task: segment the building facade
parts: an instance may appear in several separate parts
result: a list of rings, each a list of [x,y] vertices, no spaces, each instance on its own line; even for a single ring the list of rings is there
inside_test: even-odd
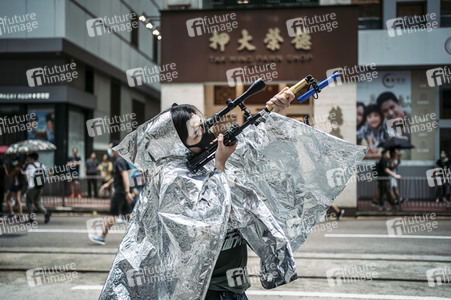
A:
[[[411,150],[403,150],[402,163],[398,171],[406,177],[426,177],[426,172],[434,167],[441,149],[451,153],[450,110],[450,80],[449,71],[451,54],[450,5],[444,1],[364,1],[358,0],[332,1],[230,1],[226,0],[197,2],[167,0],[162,15],[162,27],[171,35],[162,42],[162,64],[176,63],[180,77],[170,84],[162,83],[162,108],[168,108],[173,102],[192,103],[208,116],[220,110],[228,98],[233,99],[242,93],[257,76],[263,78],[268,85],[265,90],[246,101],[252,113],[259,111],[270,97],[286,86],[290,86],[311,73],[319,82],[336,71],[341,74],[340,81],[324,89],[317,100],[311,98],[302,104],[294,104],[286,111],[285,115],[307,122],[316,128],[351,142],[367,146],[371,150],[360,172],[371,172],[371,167],[380,156],[380,138],[396,135],[396,118],[402,118],[408,132],[405,137],[416,147]],[[341,206],[356,209],[358,198],[372,199],[375,189],[368,189],[368,183],[357,180],[349,184],[336,203]],[[392,94],[397,99],[380,103],[397,103],[395,109],[382,108],[377,100]],[[372,110],[382,111],[376,121],[366,122]],[[365,133],[359,125],[365,125],[369,132]],[[359,105],[363,114],[358,122]],[[241,122],[241,113],[237,111],[237,121]],[[433,77],[432,72],[439,72]]]
[[[62,0],[42,1],[20,0],[0,2],[2,21],[0,25],[0,115],[6,119],[1,129],[0,145],[9,145],[20,140],[38,138],[44,139],[55,144],[57,148],[56,152],[41,153],[41,161],[49,166],[65,164],[72,148],[77,147],[83,160],[93,151],[104,154],[111,139],[120,139],[135,127],[160,112],[160,82],[130,83],[127,71],[145,67],[151,68],[158,65],[160,41],[147,24],[151,20],[138,18],[143,15],[154,16],[153,26],[159,26],[159,7],[148,1],[90,1]],[[19,123],[28,118],[37,122],[28,130],[22,130],[12,121],[15,115],[22,118]]]

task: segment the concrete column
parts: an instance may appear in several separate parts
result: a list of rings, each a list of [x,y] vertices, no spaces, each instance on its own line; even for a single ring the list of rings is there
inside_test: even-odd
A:
[[[164,84],[164,82],[161,86],[161,110],[164,110],[170,107],[174,102],[178,104],[190,104],[196,106],[203,114],[205,111],[205,100],[204,85],[201,83],[178,83]]]
[[[323,131],[327,133],[331,132],[331,127],[337,124],[339,132],[343,139],[352,143],[356,144],[356,116],[357,88],[355,83],[346,83],[342,85],[329,86],[322,90],[319,95],[319,99],[314,100],[314,114],[313,119],[315,128]],[[357,184],[355,180],[350,182],[340,196],[336,200],[334,203],[343,207],[357,207]],[[337,110],[339,107],[341,111],[343,123],[339,122],[337,113],[333,119],[333,109]],[[332,117],[331,123],[328,119],[328,116]]]

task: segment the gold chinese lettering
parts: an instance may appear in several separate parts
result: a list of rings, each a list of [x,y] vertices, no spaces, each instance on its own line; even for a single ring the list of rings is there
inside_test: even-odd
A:
[[[311,40],[311,36],[307,30],[305,28],[302,33],[303,34],[299,34],[299,31],[297,31],[295,36],[293,40],[290,42],[295,45],[294,46],[296,50],[311,50],[311,46],[312,44],[310,40]]]
[[[224,52],[225,49],[225,45],[229,42],[230,38],[228,34],[227,33],[223,33],[219,34],[215,30],[213,33],[213,36],[209,39],[211,43],[210,44],[210,48],[217,50],[219,45],[220,52]]]
[[[241,51],[245,49],[249,51],[253,51],[257,48],[254,45],[250,44],[250,40],[251,42],[253,38],[251,35],[249,35],[247,30],[245,29],[244,28],[241,32],[242,38],[241,37],[238,41],[240,45],[237,50],[240,51]]]
[[[267,48],[272,51],[275,51],[280,49],[280,47],[279,43],[281,43],[285,40],[280,36],[280,30],[277,28],[273,28],[275,29],[270,28],[268,31],[268,32],[265,37],[264,42],[265,43]]]

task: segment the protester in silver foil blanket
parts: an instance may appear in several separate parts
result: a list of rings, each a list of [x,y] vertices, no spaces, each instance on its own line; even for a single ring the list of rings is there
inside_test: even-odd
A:
[[[197,109],[189,105],[174,106],[148,121],[127,136],[115,149],[123,157],[145,173],[150,179],[143,188],[99,299],[247,299],[244,293],[250,285],[246,267],[248,245],[260,258],[260,282],[266,290],[291,282],[297,278],[293,254],[302,244],[317,222],[323,217],[335,198],[343,191],[357,163],[365,156],[367,149],[334,137],[279,114],[295,96],[286,89],[267,102],[275,108],[264,123],[246,128],[238,137],[238,145],[225,147],[220,136],[216,158],[193,174],[187,167],[188,154],[201,149],[186,147],[202,141],[203,130],[199,126],[201,122]]]

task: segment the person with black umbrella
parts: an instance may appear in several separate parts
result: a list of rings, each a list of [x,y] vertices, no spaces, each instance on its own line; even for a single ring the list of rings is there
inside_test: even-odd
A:
[[[378,186],[380,211],[385,209],[384,202],[384,196],[386,196],[393,209],[400,211],[400,205],[396,204],[392,196],[390,189],[390,176],[398,180],[402,178],[401,175],[396,174],[389,168],[390,152],[389,148],[382,151],[382,155],[378,165]]]

